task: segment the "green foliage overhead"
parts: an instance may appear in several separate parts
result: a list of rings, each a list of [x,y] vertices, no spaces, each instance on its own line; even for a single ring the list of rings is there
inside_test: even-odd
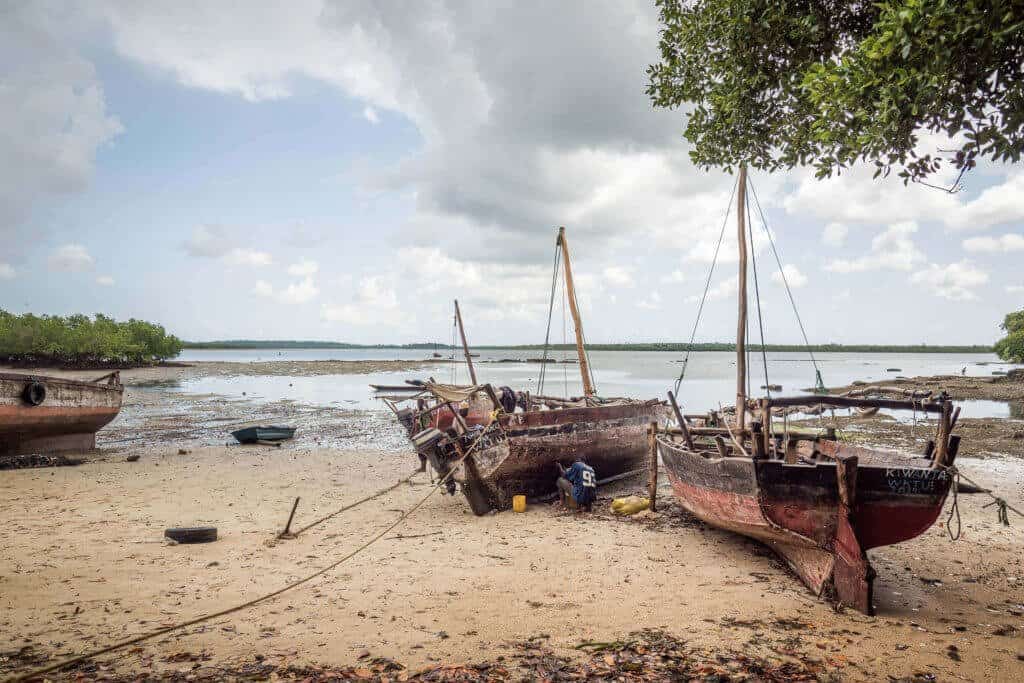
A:
[[[858,162],[873,162],[879,175],[896,169],[904,181],[922,179],[937,171],[944,158],[961,172],[974,166],[977,158],[1017,161],[1024,146],[1024,3],[1012,0],[893,0],[844,2],[840,0],[657,0],[661,19],[660,62],[649,67],[648,93],[657,107],[683,107],[687,117],[685,136],[692,144],[691,158],[698,165],[730,168],[742,162],[768,171],[811,164],[822,178]],[[922,131],[957,138],[953,149],[934,150],[916,157],[914,150]]]
[[[1024,310],[1019,310],[1006,315],[1002,324],[1001,328],[1007,332],[1007,336],[997,342],[995,348],[997,355],[1004,360],[1017,363],[1024,363]]]
[[[177,337],[167,334],[162,326],[134,319],[122,323],[98,313],[93,319],[85,315],[57,316],[16,315],[0,309],[0,358],[6,362],[47,364],[96,365],[125,363],[140,364],[173,357],[179,354],[183,343]]]

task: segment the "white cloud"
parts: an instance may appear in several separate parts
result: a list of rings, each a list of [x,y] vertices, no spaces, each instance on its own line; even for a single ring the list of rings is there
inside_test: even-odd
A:
[[[317,297],[319,290],[311,277],[305,277],[301,281],[289,284],[277,297],[282,303],[300,304],[306,303]]]
[[[96,278],[96,283],[103,286],[111,286],[115,285],[115,281],[113,277],[108,275],[103,275]]]
[[[972,252],[998,252],[1015,251],[1024,249],[1024,235],[1009,233],[998,237],[987,236],[971,238],[964,240],[962,245],[965,250]]]
[[[1020,198],[1024,193],[1024,172],[1016,170],[1008,175],[1002,184],[984,189],[976,199],[961,205],[943,217],[945,224],[952,229],[960,230],[983,229],[1011,222],[1018,222],[1024,219],[1024,210]]]
[[[370,106],[366,106],[363,110],[363,117],[369,122],[374,125],[379,124],[380,120],[379,116],[377,112],[374,108]]]
[[[662,300],[661,296],[657,290],[654,290],[646,297],[640,300],[637,305],[640,308],[650,310],[654,310],[660,308]]]
[[[94,260],[85,247],[78,244],[66,244],[53,251],[48,258],[49,269],[53,271],[79,272],[91,269],[94,264]]]
[[[183,245],[186,252],[192,256],[214,258],[221,257],[227,254],[232,248],[232,241],[225,227],[217,225],[200,225],[195,228],[191,236]]]
[[[318,271],[318,263],[315,261],[309,260],[306,260],[290,265],[287,270],[288,274],[297,277],[307,277],[315,275]]]
[[[848,226],[842,223],[833,222],[826,225],[822,234],[822,241],[829,246],[838,247],[843,246],[849,231]]]
[[[635,283],[633,278],[631,269],[620,266],[606,266],[602,272],[603,278],[612,285],[622,287],[632,287]]]
[[[967,259],[958,262],[945,265],[931,264],[924,270],[915,273],[910,277],[911,282],[923,286],[935,295],[954,301],[965,301],[977,299],[974,289],[988,282],[990,276]]]
[[[676,269],[667,275],[660,277],[660,282],[668,284],[674,284],[683,282],[687,279],[684,273],[681,269]]]
[[[340,322],[359,326],[377,324],[394,324],[401,316],[396,291],[379,276],[364,277],[359,283],[357,290],[349,303],[340,304],[321,304],[321,317],[328,322]]]
[[[857,259],[834,259],[825,265],[826,270],[839,273],[853,273],[886,269],[907,271],[926,260],[924,255],[914,244],[910,236],[918,231],[917,223],[908,221],[894,224],[872,239],[870,253]]]
[[[707,295],[707,300],[712,301],[733,297],[738,294],[738,283],[736,277],[731,277],[720,282],[715,286],[709,289]],[[696,294],[691,296],[687,297],[687,302],[696,303],[700,301],[702,296],[701,294]]]
[[[784,284],[788,282],[789,288],[799,288],[804,286],[808,280],[806,276],[795,266],[791,264],[786,264],[781,271],[774,272],[771,276],[772,280],[780,284]]]
[[[291,283],[281,290],[276,290],[272,284],[262,279],[256,281],[251,292],[256,296],[274,300],[280,303],[297,305],[307,303],[317,297],[320,291],[312,277],[308,276],[299,281]]]
[[[48,199],[84,190],[91,182],[97,150],[122,132],[121,123],[107,112],[103,89],[92,64],[74,51],[69,36],[82,10],[48,3],[17,3],[4,3],[0,23],[0,132],[0,208],[0,237],[9,251],[38,239],[43,226],[26,222],[35,206]]]
[[[0,263],[0,280],[8,280],[12,279],[16,277],[16,271],[10,264],[6,263]]]
[[[1017,294],[1024,293],[1024,285],[1009,285],[1005,287],[1005,292],[1012,294]]]
[[[227,252],[224,256],[224,261],[230,265],[259,267],[273,264],[271,254],[248,248],[238,248],[236,247]]]

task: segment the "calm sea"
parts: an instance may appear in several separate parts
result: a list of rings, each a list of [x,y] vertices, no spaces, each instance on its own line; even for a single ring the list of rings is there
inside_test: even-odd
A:
[[[425,379],[431,376],[442,382],[468,383],[465,362],[431,364],[418,371],[306,377],[270,376],[206,377],[183,382],[179,389],[184,392],[211,393],[257,401],[293,400],[305,404],[364,409],[386,409],[369,388],[369,384],[402,384],[405,379]],[[846,385],[853,381],[942,374],[988,375],[1011,368],[990,354],[822,353],[814,355],[826,386]],[[590,357],[598,393],[604,396],[625,396],[637,398],[663,398],[681,372],[683,354],[671,352],[592,351]],[[685,410],[696,412],[732,402],[735,392],[735,356],[728,352],[692,352],[678,396]],[[429,357],[431,352],[403,350],[262,349],[258,350],[185,350],[178,360],[247,362],[325,360],[421,360]],[[506,359],[522,360],[541,356],[539,351],[505,350],[482,351],[474,361],[479,381],[538,392],[540,363],[497,363]],[[767,355],[767,383],[781,385],[785,394],[800,393],[814,387],[815,367],[807,353],[778,352]],[[569,397],[583,392],[577,364],[547,364],[543,394]],[[1011,417],[1011,407],[1001,402],[969,401],[964,404],[964,417]],[[759,387],[765,384],[765,366],[759,353],[750,355],[750,382],[754,395],[763,395]],[[554,352],[553,358],[576,357],[574,352]],[[1012,417],[1020,415],[1015,405]]]

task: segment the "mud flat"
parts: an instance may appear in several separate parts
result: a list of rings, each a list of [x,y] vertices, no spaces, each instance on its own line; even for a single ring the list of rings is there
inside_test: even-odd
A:
[[[932,390],[936,396],[944,390],[955,400],[1024,401],[1024,372],[1017,371],[1010,374],[988,377],[982,377],[955,375],[943,375],[908,378],[897,378],[881,380],[877,382],[859,382],[844,387],[830,388],[830,393],[844,393],[851,390],[879,387],[896,387],[909,390]]]

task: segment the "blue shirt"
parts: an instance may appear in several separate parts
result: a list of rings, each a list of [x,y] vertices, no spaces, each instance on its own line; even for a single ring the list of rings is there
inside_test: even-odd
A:
[[[596,497],[597,481],[595,470],[589,466],[581,462],[575,462],[571,467],[566,470],[565,475],[566,479],[573,485],[572,495],[577,504],[588,504],[593,502]]]

